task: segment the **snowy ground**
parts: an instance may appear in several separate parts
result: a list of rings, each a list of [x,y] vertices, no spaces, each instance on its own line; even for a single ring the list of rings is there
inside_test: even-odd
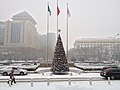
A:
[[[69,82],[53,82],[49,83],[49,85],[45,82],[37,82],[33,83],[33,86],[31,86],[31,83],[17,83],[11,86],[7,85],[9,84],[4,83],[0,83],[0,90],[120,90],[120,81],[111,81],[111,85],[110,83],[109,85],[107,81],[93,81],[91,86],[88,81],[75,81],[70,83],[72,84],[70,85],[69,86]]]
[[[0,74],[0,90],[28,90],[26,89],[31,90],[120,90],[119,88],[120,84],[120,80],[111,80],[109,83],[108,80],[104,80],[100,75],[99,73],[85,73],[78,69],[74,68],[70,68],[71,70],[72,71],[68,73],[70,74],[64,75],[51,75],[51,72],[49,72],[49,68],[40,68],[36,71],[40,72],[35,74],[30,74],[23,76],[15,76],[17,83],[11,86],[10,86],[5,82],[9,79],[9,76],[1,76]],[[90,78],[98,78],[101,80],[94,80],[90,81]],[[38,81],[42,79],[47,79],[44,81]],[[33,81],[32,83],[31,79],[32,77]],[[85,79],[88,78],[87,80],[82,80]],[[44,70],[44,74],[42,73]],[[20,81],[18,80],[22,80],[22,82]],[[74,80],[71,79],[73,78]],[[57,79],[62,79],[60,80]],[[25,81],[28,80],[27,82]],[[5,79],[6,81],[4,81]]]

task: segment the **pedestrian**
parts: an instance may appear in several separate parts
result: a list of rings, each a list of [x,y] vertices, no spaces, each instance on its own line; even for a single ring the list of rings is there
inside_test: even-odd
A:
[[[7,83],[9,84],[11,80],[11,85],[14,83],[12,82],[16,83],[14,75],[14,71],[13,66],[10,73],[10,79]]]

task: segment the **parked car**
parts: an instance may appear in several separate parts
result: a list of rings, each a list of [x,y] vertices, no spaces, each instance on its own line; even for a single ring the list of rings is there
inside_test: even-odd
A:
[[[107,69],[110,68],[118,68],[118,66],[114,65],[112,66],[106,66],[102,68],[102,71]]]
[[[13,67],[14,71],[14,75],[26,75],[27,74],[27,70],[22,69],[16,66],[9,66],[2,68],[0,71],[3,76],[9,75]]]
[[[109,77],[111,77],[109,78],[113,80],[116,79],[120,79],[120,68],[108,68],[108,69],[101,71],[100,75],[103,77],[105,77],[107,79]]]

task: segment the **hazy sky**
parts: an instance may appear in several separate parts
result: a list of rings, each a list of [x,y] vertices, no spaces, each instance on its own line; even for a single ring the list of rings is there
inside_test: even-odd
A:
[[[63,40],[64,47],[66,47],[66,5],[67,1],[69,5],[69,11],[70,9],[71,16],[69,19],[69,48],[73,47],[74,45],[75,40],[81,38],[102,38],[113,37],[117,34],[120,34],[120,0],[58,0],[59,1],[59,7],[60,11],[59,18],[59,27],[62,31],[61,32],[61,36]],[[45,34],[46,32],[46,28],[47,6],[47,2],[51,3],[50,4],[50,7],[52,14],[50,17],[50,32],[55,32],[56,34],[56,27],[57,29],[56,22],[57,22],[56,19],[57,18],[56,11],[56,0],[0,0],[0,21],[4,21],[9,20],[11,19],[13,15],[17,14],[23,11],[26,11],[35,19],[37,23],[36,27],[39,33],[41,34]]]

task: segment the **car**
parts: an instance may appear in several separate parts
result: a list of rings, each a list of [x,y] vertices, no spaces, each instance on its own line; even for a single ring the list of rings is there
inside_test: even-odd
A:
[[[109,76],[111,80],[118,79],[120,79],[120,68],[108,68],[108,69],[101,71],[100,75],[103,77],[105,77],[107,80]]]
[[[103,71],[109,68],[118,68],[118,66],[114,65],[112,66],[106,66],[102,68],[102,72]]]
[[[10,73],[13,67],[14,72],[14,75],[26,75],[27,74],[27,70],[22,69],[16,66],[9,66],[5,67],[0,70],[2,75],[5,76],[10,75]]]

